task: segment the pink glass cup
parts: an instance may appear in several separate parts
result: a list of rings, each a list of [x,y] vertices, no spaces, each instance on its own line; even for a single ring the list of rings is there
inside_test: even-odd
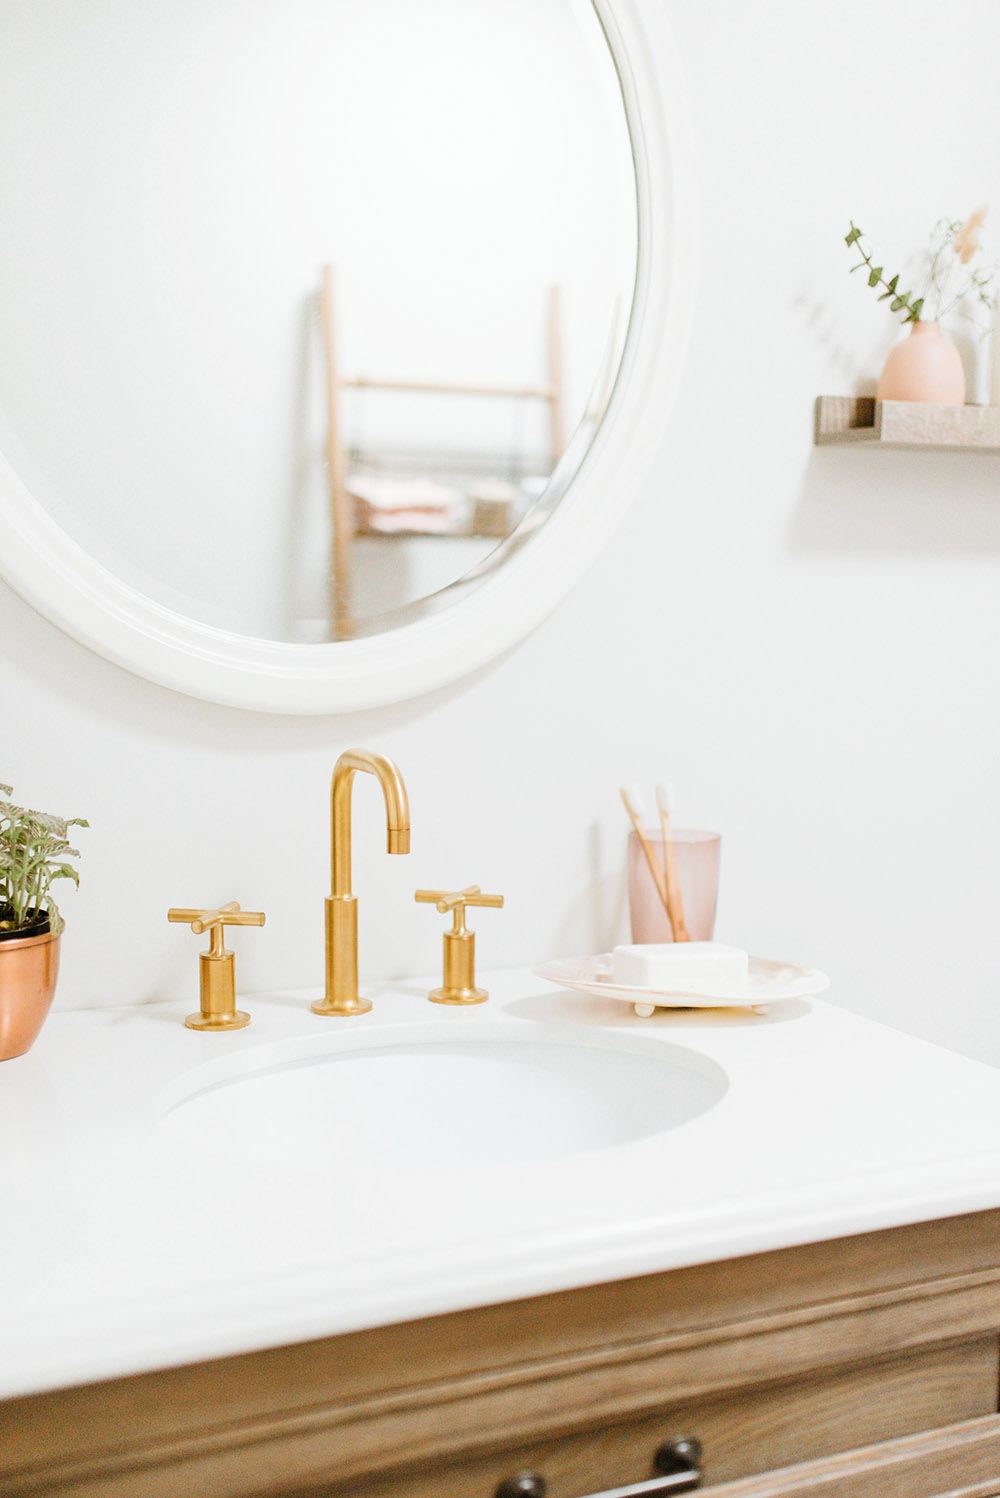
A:
[[[674,829],[672,834],[686,926],[691,940],[707,941],[713,938],[718,891],[721,835],[710,831]],[[628,885],[632,943],[660,943],[673,941],[673,936],[668,917],[655,885],[642,846],[633,830],[628,836]],[[647,837],[654,856],[662,868],[663,862],[663,841],[660,831],[647,830]]]

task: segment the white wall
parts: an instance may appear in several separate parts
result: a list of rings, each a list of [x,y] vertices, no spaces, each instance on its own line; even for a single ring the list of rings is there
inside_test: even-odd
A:
[[[62,1006],[196,994],[196,938],[164,921],[168,904],[237,900],[269,912],[265,930],[235,933],[242,989],[320,983],[328,850],[327,785],[337,751],[356,742],[395,756],[409,782],[414,850],[406,860],[385,857],[378,790],[362,777],[356,785],[355,886],[361,897],[362,974],[378,976],[434,969],[440,952],[439,918],[411,901],[414,886],[477,881],[508,896],[507,907],[477,920],[484,966],[606,948],[624,927],[622,779],[675,781],[682,820],[720,828],[724,836],[720,934],[762,953],[807,961],[831,972],[835,1002],[1000,1063],[1000,947],[992,940],[1000,896],[1000,719],[996,662],[1000,638],[1000,459],[817,450],[810,445],[813,395],[859,388],[875,374],[893,329],[855,276],[841,238],[852,215],[888,258],[904,252],[942,212],[959,216],[991,197],[999,217],[1000,119],[995,104],[1000,11],[961,0],[944,14],[925,0],[841,0],[827,7],[766,0],[669,0],[689,81],[703,199],[702,284],[680,401],[665,422],[653,471],[600,564],[530,640],[473,679],[411,705],[320,721],[258,717],[190,701],[132,678],[69,641],[8,592],[0,590],[0,775],[34,806],[90,816],[80,895],[69,896]]]

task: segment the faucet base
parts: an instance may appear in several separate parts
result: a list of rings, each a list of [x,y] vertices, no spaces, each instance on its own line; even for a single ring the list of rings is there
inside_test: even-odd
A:
[[[311,1006],[312,1011],[318,1014],[327,1016],[346,1017],[368,1013],[372,1008],[372,1002],[359,996],[337,1000],[331,1000],[327,998],[313,1002]]]
[[[186,1027],[203,1031],[219,1031],[243,1028],[250,1024],[250,1015],[246,1012],[233,1009],[229,1014],[213,1015],[206,1015],[202,1010],[186,1017],[185,1022]]]
[[[489,996],[488,991],[475,987],[453,987],[447,986],[433,990],[427,996],[434,1003],[453,1005],[468,1005],[481,1003],[487,1000]]]

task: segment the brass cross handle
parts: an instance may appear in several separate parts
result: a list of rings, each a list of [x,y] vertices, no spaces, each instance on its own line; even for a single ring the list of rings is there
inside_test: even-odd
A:
[[[453,913],[453,928],[444,933],[444,984],[430,993],[429,998],[434,1002],[446,1004],[471,1004],[483,1002],[488,998],[488,992],[475,986],[475,934],[465,926],[465,910],[467,906],[501,907],[505,904],[503,895],[484,895],[476,884],[458,892],[427,890],[415,890],[415,901],[423,903],[434,903],[439,913]]]
[[[455,892],[427,890],[415,890],[415,901],[425,903],[434,903],[440,913],[454,912],[454,933],[458,934],[464,930],[464,914],[466,906],[492,907],[496,908],[504,906],[504,897],[500,895],[483,895],[478,885],[472,885],[461,891]]]
[[[238,902],[232,902],[213,910],[174,908],[168,910],[168,921],[178,923],[189,923],[194,934],[199,935],[210,929],[213,948],[217,942],[221,951],[224,926],[264,926],[266,918],[264,912],[244,912]]]
[[[210,947],[200,953],[200,1012],[187,1016],[185,1023],[188,1027],[203,1030],[225,1030],[245,1027],[251,1021],[248,1014],[235,1008],[235,955],[224,947],[224,926],[264,926],[266,917],[264,913],[243,911],[238,902],[231,902],[217,909],[203,910],[171,907],[167,914],[168,922],[189,924],[196,935],[210,931]]]

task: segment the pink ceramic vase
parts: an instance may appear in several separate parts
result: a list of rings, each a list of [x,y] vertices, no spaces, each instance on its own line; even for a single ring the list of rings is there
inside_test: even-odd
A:
[[[877,386],[876,397],[880,400],[910,401],[962,405],[965,400],[965,375],[961,358],[955,345],[943,336],[938,321],[911,323],[909,337],[891,349]]]

